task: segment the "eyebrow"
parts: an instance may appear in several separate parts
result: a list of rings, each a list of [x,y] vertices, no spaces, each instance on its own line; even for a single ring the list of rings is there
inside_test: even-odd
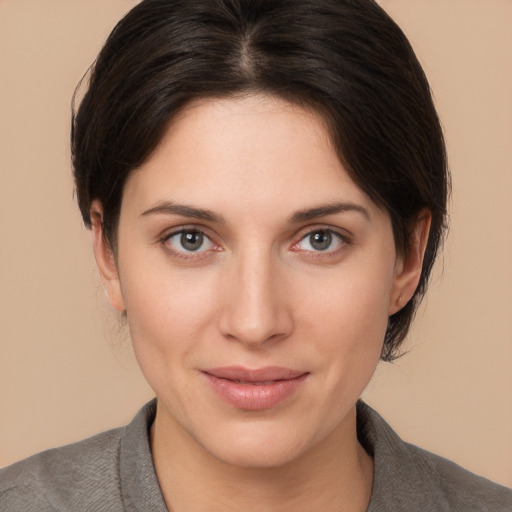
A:
[[[311,220],[320,217],[345,212],[354,212],[362,214],[367,220],[370,220],[370,213],[363,207],[353,203],[341,202],[337,202],[301,210],[294,213],[289,220],[290,223],[298,223]]]
[[[155,214],[180,215],[181,216],[217,223],[225,223],[225,219],[209,210],[193,207],[188,205],[178,204],[170,202],[163,202],[147,210],[142,213],[141,216],[145,216]]]
[[[346,212],[356,212],[362,214],[365,218],[369,220],[370,216],[367,210],[363,207],[353,203],[341,202],[337,202],[296,211],[289,218],[288,222],[292,224],[308,221],[321,217]],[[225,224],[225,219],[221,216],[216,214],[210,210],[190,206],[166,201],[158,204],[142,213],[141,216],[156,214],[178,215],[191,218],[217,223]]]

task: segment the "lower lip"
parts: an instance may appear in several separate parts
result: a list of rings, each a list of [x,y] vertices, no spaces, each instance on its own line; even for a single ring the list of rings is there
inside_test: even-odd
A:
[[[216,393],[224,400],[237,408],[254,411],[259,410],[269,409],[281,403],[294,394],[306,379],[308,374],[304,374],[292,379],[279,380],[266,384],[257,385],[240,383],[229,379],[219,378],[207,373],[203,373],[207,378],[209,384]]]

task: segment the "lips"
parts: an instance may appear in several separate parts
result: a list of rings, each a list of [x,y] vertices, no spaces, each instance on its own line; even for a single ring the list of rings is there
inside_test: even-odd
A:
[[[310,373],[281,367],[268,367],[256,369],[251,369],[235,366],[229,367],[213,368],[202,371],[208,383],[220,398],[236,408],[250,410],[262,410],[271,408],[283,402],[295,394]]]

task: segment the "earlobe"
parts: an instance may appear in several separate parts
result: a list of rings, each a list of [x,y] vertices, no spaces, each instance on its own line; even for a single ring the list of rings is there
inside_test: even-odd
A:
[[[397,258],[396,269],[396,274],[390,302],[389,315],[395,314],[407,304],[414,294],[419,282],[421,275],[425,251],[427,244],[430,230],[431,220],[431,212],[428,210],[422,210],[417,218],[410,237],[407,254],[402,258]]]
[[[90,212],[91,216],[93,249],[97,266],[103,286],[109,302],[114,309],[120,312],[125,311],[125,306],[115,259],[114,254],[110,246],[105,239],[103,228],[103,208],[101,204],[97,199],[92,202]]]

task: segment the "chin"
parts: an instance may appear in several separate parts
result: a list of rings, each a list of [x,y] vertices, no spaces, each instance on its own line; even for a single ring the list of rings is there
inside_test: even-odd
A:
[[[222,433],[216,436],[215,432],[211,432],[209,438],[200,441],[204,448],[217,459],[227,464],[242,468],[259,468],[264,469],[282,467],[299,458],[309,450],[315,443],[314,437],[306,432],[298,432],[278,424],[262,425],[260,421],[256,424],[223,429]]]
[[[223,462],[234,467],[250,469],[269,469],[282,467],[290,463],[298,458],[303,451],[286,446],[265,446],[262,444],[249,445],[245,444],[235,444],[228,449],[219,450],[220,453],[214,455]]]

